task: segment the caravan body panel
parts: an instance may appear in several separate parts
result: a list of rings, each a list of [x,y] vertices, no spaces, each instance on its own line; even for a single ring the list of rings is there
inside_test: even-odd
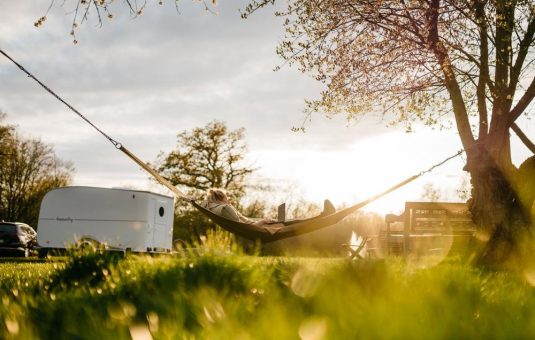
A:
[[[170,252],[172,245],[173,214],[174,200],[170,197],[145,191],[88,187],[63,187],[48,192],[43,199],[40,209],[38,227],[38,244],[44,248],[66,248],[86,239],[93,240],[112,249],[142,252]]]

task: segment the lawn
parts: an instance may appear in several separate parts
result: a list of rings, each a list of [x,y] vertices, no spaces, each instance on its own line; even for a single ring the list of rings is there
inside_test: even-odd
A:
[[[451,258],[429,268],[416,268],[399,259],[352,260],[341,258],[296,258],[249,256],[233,252],[210,251],[158,257],[132,255],[124,259],[94,254],[72,254],[67,257],[44,261],[0,259],[0,338],[35,339],[143,339],[151,336],[155,339],[372,339],[535,338],[535,289],[515,274],[503,272],[483,272]]]

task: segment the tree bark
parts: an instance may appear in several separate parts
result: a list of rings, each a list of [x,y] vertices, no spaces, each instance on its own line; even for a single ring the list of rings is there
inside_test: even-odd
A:
[[[509,147],[508,143],[503,143],[503,139],[489,138],[483,143],[477,143],[468,152],[467,170],[471,173],[472,195],[468,203],[473,219],[478,228],[476,235],[484,244],[476,258],[477,264],[487,267],[505,266],[509,267],[514,265],[516,260],[523,256],[524,242],[529,233],[531,223],[530,212],[532,201],[527,203],[520,192],[523,186],[523,180],[518,171],[511,162],[508,151]]]

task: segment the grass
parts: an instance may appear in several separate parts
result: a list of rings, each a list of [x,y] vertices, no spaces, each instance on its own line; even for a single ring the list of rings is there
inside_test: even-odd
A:
[[[293,258],[248,256],[218,248],[201,249],[194,252],[164,257],[134,256],[123,259],[92,254],[72,254],[66,258],[43,262],[0,260],[0,339],[140,339],[150,334],[155,339],[231,338],[238,339],[410,339],[497,338],[518,339],[535,337],[535,290],[527,282],[511,273],[482,271],[453,260],[448,260],[429,268],[412,267],[399,259],[352,261],[347,259]]]

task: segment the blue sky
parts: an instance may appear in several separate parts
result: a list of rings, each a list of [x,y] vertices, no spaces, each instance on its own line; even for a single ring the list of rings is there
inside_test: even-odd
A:
[[[231,129],[246,127],[249,150],[248,161],[260,168],[258,176],[284,184],[285,191],[278,200],[292,194],[317,203],[328,196],[336,205],[363,199],[453,154],[461,147],[455,131],[436,131],[418,126],[415,133],[406,134],[399,128],[388,128],[379,117],[374,116],[348,123],[342,116],[329,119],[318,114],[313,116],[305,134],[292,132],[290,127],[300,125],[303,119],[304,98],[316,98],[323,87],[307,75],[285,65],[278,73],[272,70],[282,62],[275,53],[276,44],[283,38],[282,21],[274,16],[272,8],[260,11],[247,20],[240,19],[239,11],[247,1],[220,1],[213,15],[195,1],[180,1],[180,14],[174,8],[174,1],[165,1],[163,6],[149,0],[143,15],[134,20],[120,1],[114,4],[114,18],[100,27],[93,16],[77,29],[78,44],[74,45],[69,34],[72,21],[70,1],[56,1],[42,27],[36,29],[32,24],[47,11],[49,1],[1,0],[0,5],[0,47],[108,133],[146,161],[153,161],[160,151],[167,152],[175,147],[177,133],[206,124],[215,119],[225,121]],[[73,184],[111,187],[128,186],[160,191],[138,167],[117,151],[104,139],[50,95],[45,92],[5,59],[0,59],[0,109],[8,114],[8,122],[18,125],[24,135],[38,138],[53,145],[59,157],[72,161],[77,169]],[[425,183],[432,183],[443,191],[445,198],[454,200],[455,189],[461,185],[463,159],[458,159],[397,193],[375,207],[382,212],[399,211],[406,200],[419,200]],[[529,154],[513,137],[515,161],[519,162]],[[535,131],[534,123],[524,118],[518,124],[529,134]]]

